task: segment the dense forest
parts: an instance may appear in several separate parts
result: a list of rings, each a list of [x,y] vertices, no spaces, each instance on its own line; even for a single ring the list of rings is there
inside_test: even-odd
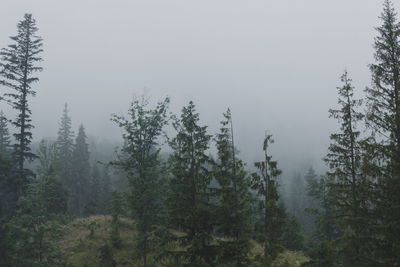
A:
[[[310,166],[307,172],[299,171],[283,186],[281,165],[271,153],[271,145],[279,149],[272,132],[266,131],[257,153],[263,155],[257,162],[247,163],[241,159],[240,148],[235,144],[234,112],[228,108],[220,117],[219,132],[211,133],[203,122],[193,100],[184,106],[179,114],[173,114],[169,108],[172,99],[165,97],[156,102],[145,95],[135,98],[124,115],[111,114],[109,119],[121,130],[123,143],[116,145],[88,139],[84,124],[74,130],[68,104],[58,110],[60,114],[57,136],[36,141],[31,131],[35,127],[29,102],[40,90],[39,75],[43,70],[41,65],[44,40],[40,36],[40,31],[32,14],[25,14],[17,26],[15,35],[10,37],[8,46],[1,48],[0,55],[0,266],[13,267],[154,266],[189,267],[226,266],[400,266],[400,18],[390,0],[385,0],[373,44],[375,61],[370,63],[371,85],[364,90],[360,99],[356,98],[358,90],[352,84],[351,74],[346,71],[338,78],[337,105],[327,110],[327,119],[337,120],[338,130],[330,135],[330,144],[324,159],[328,172],[319,174]]]

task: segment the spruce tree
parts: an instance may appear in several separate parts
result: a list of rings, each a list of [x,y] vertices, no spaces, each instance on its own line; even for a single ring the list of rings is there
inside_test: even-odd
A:
[[[183,107],[180,118],[174,121],[173,125],[178,134],[170,141],[170,145],[173,151],[170,160],[170,165],[172,176],[170,182],[170,192],[167,202],[169,213],[169,219],[170,225],[180,231],[180,233],[173,232],[171,240],[176,241],[178,245],[183,250],[175,251],[170,251],[172,255],[179,259],[181,266],[202,267],[211,266],[215,266],[215,261],[216,251],[213,242],[215,242],[213,235],[213,214],[214,206],[212,203],[210,185],[211,179],[210,158],[206,153],[210,145],[211,135],[207,134],[207,126],[203,126],[199,125],[199,114],[195,111],[195,106],[191,100],[188,106]]]
[[[263,161],[257,162],[256,161],[255,166],[259,171],[252,174],[252,187],[256,192],[259,199],[259,204],[261,215],[258,239],[261,243],[263,247],[264,257],[261,261],[267,266],[271,266],[272,262],[277,256],[282,249],[281,238],[285,215],[283,210],[279,203],[278,184],[278,178],[282,171],[277,166],[277,161],[273,161],[268,149],[274,141],[271,134],[266,134],[263,145],[263,149],[265,158]]]
[[[113,119],[124,132],[123,137],[125,144],[122,150],[122,155],[119,160],[112,163],[124,170],[128,176],[130,188],[129,197],[129,202],[133,217],[136,221],[137,235],[135,242],[137,255],[142,259],[142,264],[144,267],[148,266],[148,254],[154,250],[154,246],[152,238],[160,222],[162,196],[164,195],[161,176],[162,173],[161,162],[159,155],[160,149],[159,139],[162,133],[164,127],[167,123],[167,112],[169,101],[169,97],[158,103],[154,109],[148,108],[148,101],[144,97],[133,101],[128,111],[128,118],[120,116],[114,116]]]
[[[252,197],[250,191],[250,181],[248,176],[244,169],[244,163],[236,157],[236,152],[234,142],[231,111],[229,109],[223,114],[224,119],[221,123],[221,128],[215,139],[218,152],[218,160],[214,165],[214,174],[219,186],[216,190],[216,194],[218,206],[216,211],[218,234],[222,237],[218,240],[222,249],[221,254],[218,260],[218,264],[227,264],[230,266],[248,266],[250,260],[248,255],[252,246],[250,242],[252,231]]]
[[[366,154],[379,156],[373,162],[369,164],[368,173],[375,181],[377,185],[374,195],[373,204],[376,218],[375,237],[376,253],[375,258],[385,266],[394,266],[400,264],[400,258],[399,254],[400,246],[398,239],[400,235],[400,152],[400,23],[391,1],[386,0],[380,18],[383,24],[376,28],[378,34],[375,39],[374,47],[375,51],[375,62],[370,65],[372,76],[372,86],[366,89],[368,110],[367,115],[367,123],[373,131],[374,136]]]
[[[72,130],[71,119],[68,113],[69,111],[68,106],[69,105],[65,104],[63,112],[59,126],[58,134],[56,143],[57,151],[57,165],[56,167],[58,175],[66,188],[71,191],[73,185],[72,178],[72,156],[74,141],[74,134]]]
[[[345,229],[344,236],[339,239],[339,254],[343,257],[344,264],[351,266],[363,266],[365,263],[365,257],[369,254],[365,247],[368,242],[369,235],[365,230],[367,229],[368,213],[368,205],[367,200],[371,193],[369,184],[362,170],[362,148],[360,142],[360,133],[357,129],[357,125],[364,116],[358,110],[362,101],[354,99],[354,88],[348,75],[347,71],[340,77],[343,85],[338,88],[338,100],[339,108],[330,110],[330,117],[337,119],[340,124],[340,131],[330,135],[331,142],[328,153],[325,159],[330,169],[327,175],[330,176],[328,188],[335,196],[330,207],[337,216],[335,221],[338,228]]]
[[[77,137],[76,138],[72,155],[72,174],[71,185],[69,193],[69,210],[73,215],[80,216],[84,215],[84,209],[87,203],[88,197],[88,192],[90,179],[90,175],[89,150],[87,142],[87,137],[83,126],[82,124],[79,128]]]
[[[14,145],[13,158],[16,165],[16,172],[14,177],[15,193],[17,198],[23,196],[29,182],[29,177],[33,177],[33,172],[25,168],[25,161],[35,159],[35,154],[31,152],[30,145],[32,138],[32,133],[31,131],[34,126],[31,122],[31,111],[28,104],[28,97],[37,94],[32,85],[40,80],[33,73],[42,71],[42,68],[36,65],[43,59],[40,56],[42,50],[42,38],[36,35],[38,30],[34,19],[31,14],[25,14],[23,20],[18,23],[17,28],[17,35],[10,38],[13,43],[0,51],[0,83],[12,90],[3,97],[17,112],[17,117],[11,121],[12,125],[16,127],[17,131],[14,135],[16,142]]]

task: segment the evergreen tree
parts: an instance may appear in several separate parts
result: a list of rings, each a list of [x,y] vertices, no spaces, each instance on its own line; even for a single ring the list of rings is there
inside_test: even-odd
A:
[[[316,226],[316,221],[315,214],[313,211],[317,210],[320,206],[320,201],[314,197],[310,195],[310,186],[318,181],[319,178],[316,173],[311,165],[308,170],[304,176],[305,185],[304,186],[304,205],[303,205],[305,213],[305,219],[304,230],[308,237],[312,238],[308,240],[311,246],[315,243],[312,237],[314,235],[315,238]]]
[[[10,182],[12,175],[12,164],[10,156],[11,151],[9,146],[10,142],[9,139],[9,135],[7,127],[7,122],[2,113],[0,113],[0,266],[11,266],[12,262],[10,255],[10,249],[15,241],[8,235],[9,231],[9,228],[7,223],[10,218],[15,210],[15,205],[14,198],[12,192],[12,188],[10,188]]]
[[[69,110],[67,104],[65,104],[63,112],[59,126],[58,134],[56,143],[57,151],[57,163],[56,170],[57,168],[57,173],[64,185],[70,192],[73,186],[72,179],[72,155],[74,143],[74,134],[72,130],[71,119],[68,114]]]
[[[175,120],[173,125],[178,134],[170,141],[170,145],[173,150],[170,160],[172,177],[170,182],[171,192],[167,200],[170,224],[180,230],[180,233],[172,233],[172,241],[176,241],[183,251],[175,251],[170,253],[180,259],[181,266],[201,267],[210,266],[215,266],[215,260],[216,252],[213,242],[215,242],[213,235],[213,222],[212,218],[214,206],[211,201],[210,183],[211,179],[211,174],[209,169],[210,163],[210,159],[206,152],[208,150],[211,138],[206,132],[207,126],[199,126],[199,114],[195,111],[195,106],[191,100],[188,106],[184,107],[179,120]]]
[[[367,123],[373,131],[374,136],[366,154],[373,154],[378,156],[369,166],[367,170],[373,173],[368,173],[377,183],[372,206],[376,217],[375,237],[376,255],[372,255],[383,266],[395,266],[400,264],[398,235],[400,236],[400,153],[400,23],[391,0],[386,0],[380,18],[383,24],[377,28],[378,34],[374,42],[375,54],[375,63],[370,65],[372,76],[372,86],[366,89],[368,110],[367,115]]]
[[[99,214],[100,212],[100,203],[101,189],[101,185],[100,183],[101,179],[98,167],[96,162],[94,162],[92,170],[92,172],[89,191],[88,202],[86,206],[86,211],[85,211],[87,215],[94,214]]]
[[[361,100],[355,100],[353,96],[354,90],[346,70],[341,77],[343,86],[338,88],[338,99],[339,109],[330,109],[330,116],[338,120],[340,124],[340,132],[330,135],[331,142],[328,153],[325,159],[329,166],[330,170],[327,175],[330,176],[328,188],[335,196],[332,200],[330,207],[337,216],[335,221],[338,228],[345,229],[344,235],[339,239],[339,252],[342,257],[345,264],[351,266],[364,266],[365,262],[365,258],[369,253],[364,246],[368,243],[369,234],[366,232],[368,217],[368,205],[367,201],[371,192],[369,184],[365,176],[362,171],[362,152],[359,137],[360,133],[357,129],[357,124],[364,116],[356,110],[361,104]]]
[[[284,227],[282,231],[283,232],[282,239],[282,243],[285,248],[291,250],[295,251],[299,251],[303,249],[304,247],[304,237],[303,235],[301,226],[294,215],[287,215],[285,218]]]
[[[29,177],[33,176],[33,172],[25,168],[25,161],[35,159],[35,154],[31,152],[30,145],[32,137],[32,128],[34,127],[31,122],[31,111],[28,104],[28,98],[30,95],[34,96],[36,92],[31,86],[40,79],[33,76],[35,72],[42,71],[42,68],[37,66],[37,63],[43,59],[39,56],[42,51],[42,39],[36,35],[38,29],[34,20],[31,14],[25,14],[23,20],[18,23],[17,28],[17,35],[9,38],[14,42],[0,51],[0,84],[10,88],[12,92],[5,94],[4,98],[17,112],[17,118],[11,121],[12,125],[16,127],[17,131],[14,135],[17,142],[14,145],[13,157],[16,165],[16,172],[14,178],[14,189],[17,198],[23,196],[29,182]]]
[[[4,157],[8,157],[10,154],[11,143],[10,136],[8,128],[8,122],[2,111],[0,111],[0,155],[2,155]]]
[[[37,174],[43,176],[54,175],[56,162],[57,158],[56,144],[45,140],[41,140],[37,153],[39,161],[39,165],[37,168]]]
[[[71,187],[69,193],[69,210],[71,214],[78,216],[82,216],[84,213],[84,209],[87,203],[88,197],[88,191],[90,179],[90,174],[89,151],[87,141],[87,137],[83,126],[82,124],[79,128],[78,134],[75,141],[74,148],[72,154],[73,159],[72,160],[72,172]]]
[[[159,138],[162,133],[162,129],[167,123],[167,111],[169,100],[168,98],[158,103],[154,109],[149,109],[147,100],[144,98],[133,101],[128,112],[129,118],[114,115],[113,119],[124,131],[123,138],[125,141],[125,145],[122,150],[123,156],[113,164],[122,168],[128,176],[130,188],[129,198],[130,206],[133,216],[136,221],[137,234],[136,241],[136,250],[140,258],[142,258],[144,267],[148,266],[148,254],[154,250],[154,246],[152,243],[152,237],[156,229],[160,222],[161,207],[161,201],[164,194],[161,190],[163,187],[161,177],[161,164],[159,156],[160,149],[159,144]]]
[[[336,208],[334,210],[334,203],[336,199],[335,190],[330,190],[333,183],[333,176],[326,176],[318,177],[314,175],[309,175],[307,181],[307,193],[312,200],[311,204],[312,207],[307,210],[314,215],[316,227],[314,238],[313,246],[310,252],[310,255],[312,259],[306,266],[337,266],[339,262],[337,251],[338,250],[333,241],[341,235],[341,231],[335,226],[335,218],[337,218]]]
[[[263,246],[264,252],[264,256],[263,261],[266,266],[270,266],[273,260],[275,259],[282,248],[281,241],[282,228],[284,223],[284,217],[285,215],[283,210],[279,203],[278,185],[278,181],[277,179],[281,172],[277,167],[277,161],[273,161],[268,149],[273,142],[272,135],[267,134],[264,140],[263,148],[265,156],[264,161],[256,162],[255,166],[258,170],[258,172],[252,174],[252,187],[256,192],[259,198],[259,205],[262,217],[261,219],[258,239]]]
[[[219,239],[220,246],[222,249],[222,253],[218,260],[218,264],[227,264],[230,266],[248,266],[249,262],[249,254],[251,247],[250,243],[252,226],[252,199],[250,191],[250,183],[247,174],[244,170],[244,163],[236,157],[236,152],[234,144],[232,120],[230,109],[224,114],[224,121],[221,122],[220,132],[215,139],[218,151],[218,161],[214,166],[214,175],[219,185],[216,191],[218,206],[215,216],[217,217],[218,225],[218,232],[223,238]]]
[[[12,258],[12,266],[23,267],[28,266],[37,267],[65,266],[61,250],[57,246],[57,242],[61,237],[61,225],[66,207],[66,195],[60,183],[53,177],[41,177],[29,186],[26,196],[21,198],[19,202],[19,208],[16,214],[9,223],[9,231],[7,234],[16,242],[13,242],[11,258]]]

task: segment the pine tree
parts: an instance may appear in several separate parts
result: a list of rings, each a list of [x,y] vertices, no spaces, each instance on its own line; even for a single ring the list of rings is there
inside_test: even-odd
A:
[[[8,157],[10,154],[11,143],[10,136],[8,128],[8,122],[2,111],[0,111],[0,155],[2,155],[4,157]]]
[[[180,259],[181,266],[202,267],[215,265],[215,260],[216,252],[213,244],[214,238],[212,234],[213,230],[213,222],[212,218],[214,206],[212,205],[210,188],[211,174],[209,169],[210,163],[210,159],[206,152],[210,146],[211,135],[206,134],[207,126],[199,126],[199,114],[195,111],[195,106],[191,100],[188,106],[184,107],[179,120],[175,120],[173,125],[178,134],[170,141],[170,145],[173,150],[170,160],[172,177],[170,181],[171,192],[167,200],[170,226],[178,228],[181,233],[173,233],[172,241],[176,241],[184,251],[177,251],[170,253]]]
[[[143,267],[148,266],[148,254],[154,250],[154,246],[151,239],[156,229],[160,222],[161,207],[161,199],[164,194],[161,190],[163,187],[161,177],[161,164],[159,154],[160,150],[159,139],[162,132],[163,128],[167,123],[167,111],[169,102],[168,98],[158,103],[154,109],[149,109],[147,100],[144,97],[133,101],[128,112],[129,118],[114,115],[113,119],[124,131],[123,138],[126,142],[122,152],[124,156],[118,161],[112,163],[122,168],[128,176],[130,188],[129,200],[132,213],[136,223],[137,232],[136,243],[136,250],[139,256],[143,261]]]
[[[376,167],[369,166],[368,170],[374,173],[367,173],[376,180],[377,185],[372,206],[375,207],[377,227],[375,229],[375,237],[376,253],[375,258],[385,266],[394,266],[400,264],[398,235],[400,236],[400,154],[400,23],[391,1],[386,0],[381,17],[382,25],[375,30],[379,31],[374,43],[375,53],[375,63],[370,65],[372,76],[372,86],[366,89],[368,110],[367,117],[367,122],[373,131],[375,141],[369,146],[367,154],[374,154],[380,157],[371,163]]]
[[[218,225],[218,233],[222,237],[219,242],[222,249],[221,254],[218,260],[218,264],[227,264],[230,266],[248,266],[250,260],[248,255],[251,248],[251,242],[250,244],[252,225],[252,197],[250,191],[250,183],[249,178],[243,167],[244,163],[236,157],[236,152],[234,144],[232,120],[230,109],[224,114],[224,119],[221,123],[220,133],[218,133],[215,139],[217,145],[218,155],[218,161],[214,166],[214,175],[219,185],[216,190],[216,194],[218,205],[215,216],[217,217]]]
[[[83,126],[82,124],[79,128],[78,134],[75,141],[74,148],[72,154],[73,159],[72,162],[72,174],[71,185],[69,193],[69,212],[77,216],[82,216],[84,213],[84,209],[87,203],[88,197],[88,190],[89,186],[90,176],[89,150],[87,142],[87,137]]]
[[[65,104],[63,112],[59,126],[58,135],[56,143],[57,151],[57,163],[56,170],[57,168],[57,173],[64,185],[70,192],[73,186],[72,181],[72,156],[74,141],[74,134],[72,130],[71,119],[68,114],[69,110],[67,104]]]
[[[38,29],[34,20],[31,14],[25,14],[23,20],[18,23],[17,28],[17,35],[9,38],[14,42],[6,48],[3,48],[0,52],[1,59],[0,64],[0,84],[10,88],[12,92],[5,94],[3,98],[17,111],[17,118],[11,121],[12,125],[16,127],[17,131],[14,135],[17,142],[14,145],[13,157],[16,164],[16,174],[14,178],[15,192],[17,198],[23,196],[29,182],[29,177],[33,176],[33,172],[29,170],[25,169],[25,161],[35,159],[35,154],[31,152],[30,145],[32,137],[32,128],[34,127],[31,122],[31,111],[28,104],[28,98],[31,94],[33,97],[36,93],[32,86],[34,83],[38,82],[38,78],[33,76],[34,73],[42,71],[42,68],[37,66],[37,63],[43,59],[39,56],[42,51],[42,38],[36,35]]]
[[[328,188],[335,196],[330,207],[337,216],[335,221],[338,228],[345,229],[344,235],[339,241],[339,252],[343,259],[345,264],[351,266],[363,266],[365,263],[365,256],[370,253],[364,249],[370,235],[364,231],[367,229],[368,213],[368,205],[367,200],[371,192],[369,184],[365,176],[362,171],[362,148],[360,142],[360,133],[357,129],[357,124],[364,116],[357,110],[361,104],[361,100],[355,100],[353,96],[354,90],[346,70],[340,78],[344,86],[338,87],[338,99],[339,109],[330,109],[330,117],[337,119],[340,124],[340,131],[330,135],[331,142],[328,153],[325,159],[329,166],[330,170],[327,175],[330,176]]]
[[[252,174],[252,187],[256,192],[260,201],[259,206],[261,210],[260,234],[258,235],[258,239],[263,246],[264,252],[264,256],[263,261],[266,266],[270,266],[272,262],[277,256],[281,249],[281,244],[280,240],[284,223],[284,211],[279,203],[278,185],[278,181],[277,179],[281,172],[277,167],[277,161],[273,161],[268,149],[273,142],[272,135],[266,133],[263,146],[265,157],[264,161],[256,162],[255,166],[258,170],[258,172]]]

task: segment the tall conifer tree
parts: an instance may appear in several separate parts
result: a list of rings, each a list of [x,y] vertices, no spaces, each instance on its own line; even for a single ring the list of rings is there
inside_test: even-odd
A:
[[[29,181],[29,177],[33,176],[33,172],[25,168],[25,161],[35,159],[35,154],[31,152],[30,145],[32,138],[32,128],[34,127],[31,122],[31,111],[28,104],[28,97],[36,95],[36,91],[31,86],[39,80],[33,73],[42,71],[42,68],[36,65],[43,59],[40,56],[42,50],[42,38],[37,35],[38,28],[31,14],[25,14],[23,20],[18,23],[17,28],[17,35],[9,38],[14,42],[0,51],[0,83],[12,90],[10,93],[5,94],[3,98],[17,111],[17,117],[10,123],[18,129],[14,135],[16,142],[14,145],[13,157],[16,165],[16,172],[14,177],[15,193],[17,198],[21,196],[25,193]]]
[[[170,222],[173,227],[177,227],[182,233],[173,233],[172,240],[176,240],[183,251],[172,253],[180,259],[182,266],[200,267],[215,266],[215,261],[216,251],[213,244],[214,240],[213,233],[213,206],[211,202],[210,182],[211,180],[210,159],[206,152],[210,146],[211,135],[206,134],[207,126],[203,126],[199,125],[199,114],[195,111],[195,106],[191,100],[188,106],[184,107],[179,120],[176,120],[173,125],[178,134],[170,142],[173,152],[170,159],[172,176],[171,181],[171,193],[168,198],[167,202],[169,211],[169,218]]]
[[[327,175],[330,176],[328,188],[335,196],[330,207],[335,213],[335,220],[338,228],[345,229],[344,234],[339,241],[339,252],[343,257],[344,263],[350,266],[363,265],[365,258],[369,253],[366,253],[365,248],[369,234],[365,232],[367,228],[368,214],[367,210],[368,206],[367,200],[371,193],[369,184],[365,176],[362,171],[362,150],[359,137],[360,133],[357,129],[357,125],[364,116],[357,110],[361,105],[361,101],[354,99],[354,88],[348,75],[347,71],[340,77],[343,85],[338,88],[338,100],[339,108],[330,110],[330,117],[338,120],[340,124],[340,131],[330,135],[331,142],[328,153],[325,159],[329,166],[330,170]]]
[[[374,42],[375,54],[375,62],[370,65],[372,76],[372,86],[366,89],[368,110],[367,117],[367,122],[374,134],[374,142],[369,147],[368,155],[376,155],[376,159],[370,159],[374,167],[368,167],[369,175],[374,178],[377,185],[374,196],[374,204],[377,220],[375,245],[377,254],[373,256],[385,266],[394,266],[400,264],[400,258],[399,254],[400,246],[398,239],[400,235],[400,141],[400,23],[391,1],[386,0],[381,17],[382,25],[376,28],[378,34]]]
[[[56,170],[57,168],[57,173],[67,190],[70,191],[73,185],[72,182],[72,155],[74,143],[74,134],[72,130],[71,119],[68,113],[69,111],[68,106],[69,105],[65,104],[63,112],[59,126],[58,134],[56,143],[57,153],[57,163]]]
[[[255,166],[259,171],[252,174],[252,187],[256,192],[259,198],[259,206],[261,210],[260,230],[259,231],[258,239],[262,244],[264,251],[264,257],[263,261],[266,266],[271,266],[272,262],[281,250],[281,242],[280,242],[285,216],[283,208],[279,205],[278,182],[278,177],[281,173],[281,170],[277,166],[277,161],[273,161],[269,150],[270,146],[274,141],[271,134],[266,134],[263,145],[263,149],[265,158],[263,161],[257,162],[256,161]]]
[[[215,140],[217,145],[218,155],[218,160],[214,166],[214,175],[219,185],[216,192],[218,205],[215,216],[217,217],[218,225],[218,233],[224,238],[218,239],[222,249],[222,253],[218,261],[219,264],[227,264],[230,266],[248,266],[249,260],[248,256],[251,246],[250,240],[252,232],[252,199],[250,191],[250,181],[248,176],[244,169],[244,163],[236,157],[236,152],[234,142],[232,118],[229,108],[224,114],[224,119],[221,123],[220,131],[216,136]]]
[[[72,163],[72,181],[70,190],[69,207],[70,212],[75,215],[80,216],[84,215],[84,209],[87,203],[88,197],[88,192],[90,179],[90,175],[89,150],[87,142],[87,137],[83,125],[80,125],[77,137],[76,138],[72,155],[73,158]]]

